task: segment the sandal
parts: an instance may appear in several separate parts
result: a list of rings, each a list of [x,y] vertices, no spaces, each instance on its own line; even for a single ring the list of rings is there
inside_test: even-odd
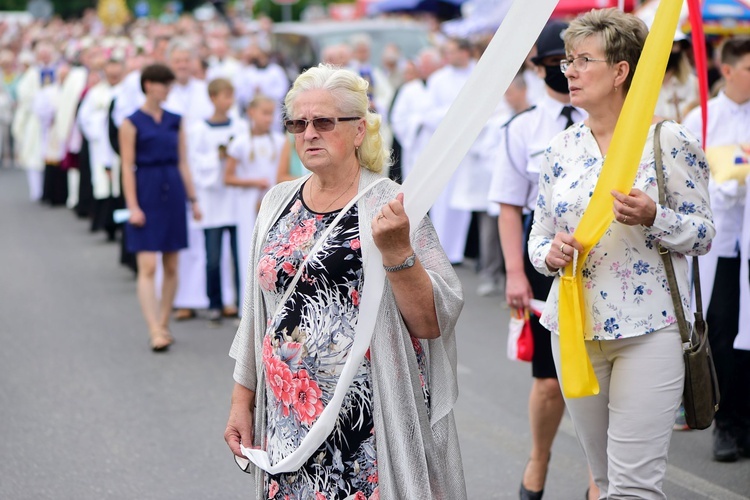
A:
[[[170,346],[173,342],[173,339],[167,330],[157,330],[150,333],[149,346],[153,352],[164,352],[168,350]]]

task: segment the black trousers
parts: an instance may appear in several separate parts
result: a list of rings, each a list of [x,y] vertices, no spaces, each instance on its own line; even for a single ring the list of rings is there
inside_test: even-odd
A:
[[[537,378],[557,378],[556,370],[552,353],[550,333],[545,327],[541,325],[538,316],[531,314],[530,321],[534,342],[534,351],[532,361],[532,377]],[[534,267],[530,260],[528,253],[528,238],[530,234],[530,226],[533,219],[533,213],[525,217],[524,224],[525,229],[524,264],[525,273],[531,287],[534,298],[538,300],[546,301],[555,278],[540,274]]]
[[[741,259],[737,258],[719,258],[712,294],[706,317],[708,328],[708,335],[716,367],[721,399],[715,421],[718,427],[743,432],[750,432],[750,351],[733,349],[733,344],[739,328],[740,294],[740,271]],[[743,279],[750,279],[746,275]]]

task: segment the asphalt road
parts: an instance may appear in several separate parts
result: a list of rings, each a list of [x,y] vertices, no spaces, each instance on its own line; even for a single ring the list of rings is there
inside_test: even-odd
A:
[[[87,224],[65,209],[54,209],[27,201],[24,173],[0,168],[0,432],[0,499],[251,499],[251,479],[236,467],[222,437],[232,384],[232,362],[227,353],[236,327],[230,322],[211,330],[204,318],[172,325],[177,342],[167,355],[155,355],[148,350],[146,330],[138,306],[132,273],[117,265],[117,246],[105,242],[102,234],[89,234]],[[469,265],[458,269],[466,291],[466,305],[458,327],[461,394],[456,411],[470,499],[515,499],[529,447],[527,397],[530,384],[530,366],[506,360],[505,347],[508,313],[497,298],[480,298],[474,292],[478,282]],[[750,498],[750,459],[723,465],[710,460],[710,431],[674,433],[665,488],[670,498],[690,500],[710,499],[731,500]],[[586,465],[567,416],[555,442],[544,499],[581,499],[586,488]]]

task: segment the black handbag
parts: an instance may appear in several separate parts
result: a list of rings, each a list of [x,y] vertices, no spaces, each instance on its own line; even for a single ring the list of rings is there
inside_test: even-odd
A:
[[[710,426],[719,407],[720,395],[716,373],[707,333],[707,325],[703,317],[698,258],[693,256],[692,271],[692,279],[696,302],[693,326],[686,320],[670,252],[659,245],[659,252],[662,257],[682,340],[685,369],[683,400],[686,422],[691,429],[704,429]],[[656,176],[659,194],[659,203],[665,207],[665,185],[660,138],[660,132],[663,122],[656,124],[654,135],[654,148]]]

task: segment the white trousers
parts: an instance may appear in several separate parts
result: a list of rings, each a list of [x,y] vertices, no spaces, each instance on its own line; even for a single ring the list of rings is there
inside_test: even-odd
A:
[[[29,196],[31,201],[38,201],[41,199],[43,192],[44,172],[40,170],[36,170],[28,169],[26,171],[29,190]]]
[[[605,341],[586,341],[586,347],[600,386],[599,395],[582,398],[566,399],[566,404],[595,481],[601,492],[599,499],[666,499],[661,486],[666,472],[668,450],[673,428],[675,412],[681,400],[684,380],[684,365],[678,328],[675,324],[653,333],[631,338]],[[552,346],[555,363],[560,374],[559,336],[552,335]]]

